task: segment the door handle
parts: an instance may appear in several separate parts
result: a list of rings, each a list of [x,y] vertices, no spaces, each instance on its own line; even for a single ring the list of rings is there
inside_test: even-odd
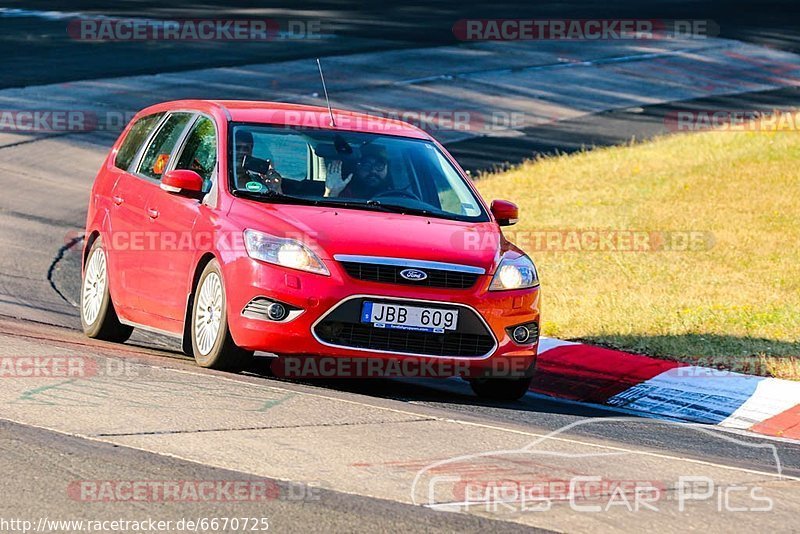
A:
[[[120,205],[124,202],[124,199],[120,196],[113,196],[112,199],[115,205],[119,206]]]
[[[159,216],[159,212],[158,210],[151,208],[147,208],[147,213],[150,219],[157,219]]]

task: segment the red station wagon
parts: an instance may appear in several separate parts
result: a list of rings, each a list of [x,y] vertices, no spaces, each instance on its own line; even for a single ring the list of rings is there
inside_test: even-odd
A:
[[[452,156],[429,134],[406,123],[340,110],[266,102],[185,100],[154,105],[137,114],[112,148],[94,183],[88,208],[80,312],[87,336],[123,343],[136,327],[180,338],[183,350],[204,367],[239,371],[248,365],[255,351],[267,351],[281,359],[345,359],[384,363],[417,363],[417,369],[448,369],[468,380],[478,396],[494,399],[520,399],[530,385],[539,339],[539,278],[532,260],[503,237],[500,227],[516,223],[519,211],[512,202],[496,200],[488,207]]]

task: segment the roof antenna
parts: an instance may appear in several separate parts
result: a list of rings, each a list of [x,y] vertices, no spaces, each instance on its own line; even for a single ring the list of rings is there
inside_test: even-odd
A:
[[[318,65],[320,75],[326,101],[330,117],[330,127],[336,127],[334,117],[329,99],[327,90],[322,69],[321,64],[319,58],[317,58],[316,61]]]

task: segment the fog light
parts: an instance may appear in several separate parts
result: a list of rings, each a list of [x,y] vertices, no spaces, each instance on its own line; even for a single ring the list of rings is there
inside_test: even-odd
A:
[[[512,334],[513,339],[516,343],[523,344],[527,342],[530,338],[531,334],[530,330],[526,326],[523,325],[515,327]]]
[[[539,335],[539,326],[537,321],[531,322],[509,327],[505,329],[514,342],[520,345],[532,345],[537,343]]]
[[[267,312],[269,319],[275,321],[280,321],[286,318],[288,314],[286,307],[279,303],[273,303],[269,305]]]

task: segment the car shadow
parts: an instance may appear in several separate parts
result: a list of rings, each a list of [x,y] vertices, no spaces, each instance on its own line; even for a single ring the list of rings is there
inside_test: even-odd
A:
[[[291,379],[278,376],[274,373],[272,365],[275,358],[265,353],[257,353],[252,363],[242,374],[255,377],[295,384],[308,385],[325,389],[405,402],[447,405],[452,407],[500,409],[508,411],[555,414],[578,417],[618,417],[620,412],[603,406],[569,401],[532,393],[515,402],[492,401],[480,399],[474,394],[466,381],[456,378],[349,378],[327,379]],[[156,350],[166,357],[192,363],[192,358],[183,354],[175,340],[161,335],[138,331],[126,345],[147,350]]]
[[[472,391],[468,383],[458,378],[348,378],[326,379],[290,379],[277,376],[273,371],[272,364],[275,358],[265,357],[256,357],[252,365],[244,372],[248,375],[291,383],[309,385],[322,388],[380,398],[413,403],[441,404],[451,406],[478,407],[529,412],[548,413],[581,417],[620,417],[620,412],[605,407],[568,401],[531,393],[518,401],[491,401],[478,398]]]

